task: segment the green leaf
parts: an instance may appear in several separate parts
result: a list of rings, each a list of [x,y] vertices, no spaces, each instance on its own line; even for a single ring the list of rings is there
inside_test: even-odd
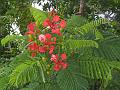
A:
[[[26,62],[25,62],[19,65],[15,68],[15,71],[14,69],[11,75],[10,74],[10,79],[9,83],[14,86],[19,87],[17,86],[21,86],[29,82],[34,78],[32,77],[35,77],[37,71],[36,70],[35,65],[36,67],[36,62],[30,61]]]
[[[47,13],[33,7],[31,7],[30,10],[38,26],[42,24],[43,24],[43,22],[47,17]]]
[[[108,62],[101,60],[99,59],[101,58],[94,58],[91,60],[83,60],[85,61],[81,60],[80,63],[80,71],[81,75],[82,75],[91,79],[96,79],[107,80],[111,80],[112,77],[111,72],[111,68]]]
[[[0,90],[6,90],[8,85],[9,79],[8,77],[2,77],[4,78],[0,78]]]
[[[69,67],[68,68],[68,69],[60,71],[57,76],[57,80],[58,84],[59,85],[61,90],[88,90],[88,84],[87,80],[82,77],[81,76],[79,72],[78,73],[78,69],[77,66],[76,68],[77,64],[72,65],[71,66],[72,62]]]
[[[24,36],[14,35],[7,35],[6,37],[1,40],[1,44],[4,45],[8,43],[9,42],[14,41],[20,39],[24,38],[22,37]]]
[[[97,28],[97,26],[101,25],[102,24],[108,23],[111,22],[107,19],[97,19],[99,20],[92,21],[88,23],[87,23],[80,27],[80,33],[84,34],[90,31],[91,30],[93,30]]]
[[[105,38],[103,36],[102,33],[97,30],[96,30],[95,34],[96,38],[96,40],[103,39]]]
[[[67,41],[66,41],[65,45],[68,45],[65,47],[70,47],[72,49],[82,48],[87,47],[94,47],[98,48],[98,46],[97,42],[96,42],[92,40],[69,40]]]
[[[112,61],[108,64],[114,69],[116,69],[120,70],[120,62],[118,61]]]
[[[113,61],[120,61],[120,54],[119,56],[120,52],[120,38],[118,37],[109,37],[107,38],[106,38],[98,42],[99,44],[99,48],[94,48],[93,50],[94,56],[101,57],[102,57],[110,61],[110,60]]]
[[[20,89],[21,90],[60,90],[58,84],[57,86],[57,82],[54,80],[50,80],[52,81],[44,83],[38,82],[33,82],[28,85],[24,88]]]

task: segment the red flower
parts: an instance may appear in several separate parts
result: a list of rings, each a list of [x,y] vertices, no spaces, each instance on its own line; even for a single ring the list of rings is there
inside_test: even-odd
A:
[[[68,64],[61,61],[59,61],[55,63],[53,68],[55,71],[59,71],[61,68],[66,69],[68,66]]]
[[[61,65],[57,64],[55,64],[53,68],[55,71],[59,71],[61,69]]]
[[[40,36],[39,34],[39,39],[41,42],[45,42],[46,40],[46,39],[45,35],[41,34]]]
[[[37,43],[33,42],[35,43],[30,43],[32,44],[28,45],[28,48],[32,51],[37,51],[38,50],[38,46]]]
[[[46,35],[45,33],[45,37],[48,39],[51,39],[52,37],[52,35],[48,33]]]
[[[39,47],[39,52],[41,53],[45,53],[46,51],[46,47],[42,46]]]
[[[46,27],[50,25],[50,21],[51,20],[47,19],[43,22],[43,26]]]
[[[61,62],[61,64],[64,70],[65,69],[68,67],[68,64],[63,62]]]
[[[36,25],[35,23],[31,23],[27,25],[27,29],[29,30],[25,33],[25,35],[34,34],[35,34],[34,30]]]
[[[55,48],[56,47],[52,46],[50,48],[49,54],[52,54]]]
[[[34,31],[36,24],[35,23],[31,23],[27,25],[27,28],[30,33],[34,32]]]
[[[56,22],[60,21],[60,17],[57,15],[55,15],[54,17],[53,15],[52,22]]]
[[[67,59],[67,55],[64,53],[62,54],[60,55],[62,56],[60,56],[62,60],[66,60]]]
[[[65,20],[61,20],[60,24],[59,24],[61,28],[65,28],[66,24],[66,21]]]
[[[52,33],[55,34],[61,35],[59,27],[58,29],[52,29]]]
[[[25,35],[34,34],[35,34],[34,31],[27,31],[25,34]]]
[[[36,56],[36,53],[32,52],[34,53],[31,53],[31,56],[34,57]]]
[[[58,58],[58,54],[54,55],[55,54],[52,54],[51,58],[51,62],[52,60],[55,64],[57,62]]]

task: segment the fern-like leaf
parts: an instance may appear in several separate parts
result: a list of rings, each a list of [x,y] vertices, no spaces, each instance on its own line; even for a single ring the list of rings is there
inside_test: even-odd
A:
[[[98,48],[98,46],[97,42],[96,42],[92,40],[68,40],[68,42],[67,40],[65,44],[67,48],[68,47],[71,49],[78,49],[76,48],[80,49],[78,48],[90,47],[94,47]]]
[[[79,70],[78,65],[73,62],[74,63],[71,63],[69,67],[65,70],[62,71],[58,73],[57,78],[58,85],[59,85],[61,90],[88,90],[88,84],[87,80],[82,77],[81,76],[79,72],[78,73]]]
[[[26,62],[21,64],[15,68],[15,71],[14,69],[11,75],[10,74],[10,79],[9,83],[14,86],[19,87],[17,86],[21,86],[25,84],[30,82],[33,78],[34,76],[35,78],[36,72],[36,67],[35,69],[36,62],[30,61],[28,62]]]
[[[111,80],[112,77],[111,72],[111,68],[108,62],[101,60],[98,59],[100,58],[93,58],[93,60],[88,60],[82,61],[81,59],[80,64],[80,71],[81,75],[82,75],[91,79],[96,79],[107,80]]]
[[[109,23],[110,21],[106,19],[97,19],[99,20],[92,21],[88,23],[87,23],[80,27],[80,33],[84,34],[90,31],[90,30],[94,30],[94,28],[98,28],[96,27],[102,24]]]
[[[4,78],[0,78],[0,90],[6,90],[8,85],[9,79],[9,77],[2,77]]]

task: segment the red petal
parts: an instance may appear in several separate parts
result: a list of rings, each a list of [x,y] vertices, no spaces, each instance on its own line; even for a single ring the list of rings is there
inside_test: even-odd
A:
[[[27,25],[28,30],[34,32],[34,29],[36,25],[35,23],[31,23]]]
[[[55,64],[53,69],[56,71],[59,71],[61,68],[62,67],[58,64]]]
[[[39,46],[39,52],[41,53],[45,53],[46,52],[46,48],[41,46],[40,48]]]
[[[63,62],[61,64],[64,70],[65,69],[68,67],[68,64]]]
[[[60,25],[61,28],[65,28],[66,24],[66,21],[65,20],[61,20]]]
[[[49,54],[52,54],[54,50],[54,48],[56,47],[52,46],[50,48]]]
[[[36,53],[31,53],[31,56],[34,57],[36,56]]]
[[[62,60],[66,60],[67,59],[67,55],[64,53],[62,54],[60,55],[62,56],[60,56]]]
[[[52,35],[48,33],[46,34],[45,35],[47,39],[51,39],[52,37]]]
[[[51,60],[52,61],[55,63],[57,63],[58,58],[58,54],[55,55],[53,54],[52,53]]]
[[[57,15],[55,15],[52,20],[53,22],[57,22],[60,21],[60,17]]]
[[[48,20],[47,18],[43,23],[43,25],[44,27],[49,26],[50,22],[49,18]]]

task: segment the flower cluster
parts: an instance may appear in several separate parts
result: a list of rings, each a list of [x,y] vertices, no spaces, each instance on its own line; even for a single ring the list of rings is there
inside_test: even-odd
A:
[[[65,53],[63,53],[62,55],[61,53],[60,59],[62,60],[59,60],[58,54],[54,55],[55,54],[52,54],[51,58],[51,62],[52,60],[54,64],[54,70],[57,71],[59,71],[62,67],[63,69],[67,68],[68,64],[63,61],[66,61],[67,57]]]
[[[43,26],[46,30],[47,28],[47,32],[42,32],[43,30],[41,31],[38,29],[35,23],[32,23],[28,24],[27,29],[28,27],[28,31],[24,34],[28,36],[28,42],[30,42],[29,46],[28,44],[28,49],[30,52],[32,57],[35,57],[39,52],[39,54],[43,54],[47,53],[45,54],[49,56],[46,57],[50,58],[50,59],[53,63],[54,64],[53,69],[56,71],[60,71],[58,70],[67,68],[68,64],[66,62],[67,57],[66,53],[62,53],[61,55],[61,52],[58,52],[58,54],[54,54],[57,53],[53,51],[57,50],[56,46],[58,45],[56,45],[59,41],[59,39],[57,38],[62,37],[61,29],[62,31],[63,27],[64,29],[66,25],[66,21],[62,19],[60,19],[60,17],[58,15],[54,14],[52,15],[43,22]]]
[[[61,36],[61,34],[60,30],[64,28],[65,28],[66,24],[66,21],[65,20],[61,20],[59,16],[58,15],[54,15],[52,19],[50,20],[51,19],[46,19],[43,24],[44,27],[47,27],[51,29],[52,33],[52,34],[56,34],[60,36]]]

